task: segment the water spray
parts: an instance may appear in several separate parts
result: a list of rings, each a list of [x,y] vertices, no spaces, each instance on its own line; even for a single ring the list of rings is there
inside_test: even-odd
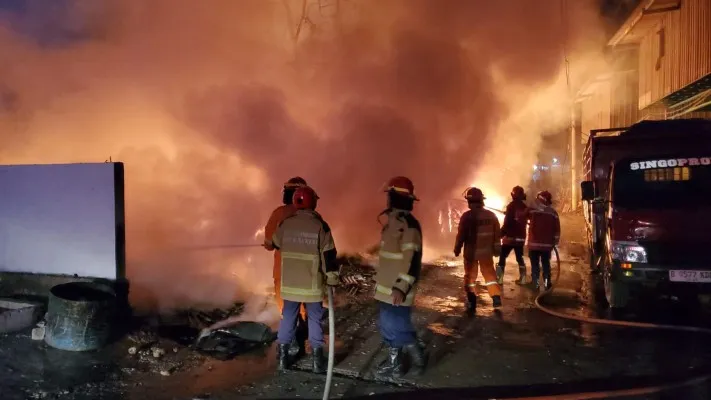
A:
[[[497,209],[492,207],[486,206],[483,207],[492,211],[500,214],[505,215],[505,211]]]
[[[200,251],[220,249],[227,249],[246,248],[250,248],[265,247],[265,244],[224,244],[220,245],[214,245],[192,246],[185,246],[181,247],[182,250],[191,251]]]

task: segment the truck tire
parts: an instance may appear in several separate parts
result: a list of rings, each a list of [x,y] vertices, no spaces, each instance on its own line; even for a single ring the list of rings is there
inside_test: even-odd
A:
[[[614,277],[610,267],[606,265],[603,280],[606,299],[610,308],[615,309],[619,309],[624,308],[628,305],[630,297],[630,291],[629,284],[622,282]]]

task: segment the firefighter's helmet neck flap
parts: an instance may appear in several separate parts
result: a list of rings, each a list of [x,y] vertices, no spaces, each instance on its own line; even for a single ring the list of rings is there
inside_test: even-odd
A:
[[[512,200],[517,201],[515,200],[525,201],[526,199],[526,195],[524,189],[520,186],[516,186],[512,189],[511,194]]]
[[[412,197],[403,195],[393,190],[392,190],[387,193],[387,209],[390,210],[394,209],[408,211],[412,211],[414,206],[414,200]]]
[[[473,210],[476,209],[480,209],[484,207],[484,205],[483,201],[469,201],[468,204],[469,209]]]

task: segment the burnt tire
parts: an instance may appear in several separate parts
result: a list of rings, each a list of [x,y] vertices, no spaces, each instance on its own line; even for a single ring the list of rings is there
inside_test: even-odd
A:
[[[630,285],[615,278],[610,268],[609,267],[605,269],[603,280],[606,300],[610,308],[615,309],[621,309],[627,307],[630,299]]]

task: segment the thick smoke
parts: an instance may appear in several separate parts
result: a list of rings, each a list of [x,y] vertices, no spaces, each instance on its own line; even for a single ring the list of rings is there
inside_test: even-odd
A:
[[[256,233],[279,202],[282,182],[294,175],[304,176],[320,195],[319,210],[332,227],[340,250],[362,250],[378,241],[377,213],[385,206],[381,185],[392,175],[411,176],[421,201],[415,206],[428,238],[436,233],[437,207],[475,179],[486,180],[492,191],[506,190],[526,177],[546,125],[565,124],[567,93],[561,77],[563,36],[573,49],[597,22],[591,2],[571,2],[568,29],[562,24],[560,2],[505,1],[351,0],[309,0],[302,16],[302,1],[230,0],[208,2],[165,0],[65,1],[51,11],[40,1],[27,1],[23,9],[0,13],[0,163],[100,162],[110,158],[126,164],[128,274],[135,288],[134,299],[139,305],[169,308],[188,303],[220,304],[264,290],[271,284],[271,255],[262,250],[175,251],[175,246],[262,242]],[[558,112],[540,117],[547,109]]]

